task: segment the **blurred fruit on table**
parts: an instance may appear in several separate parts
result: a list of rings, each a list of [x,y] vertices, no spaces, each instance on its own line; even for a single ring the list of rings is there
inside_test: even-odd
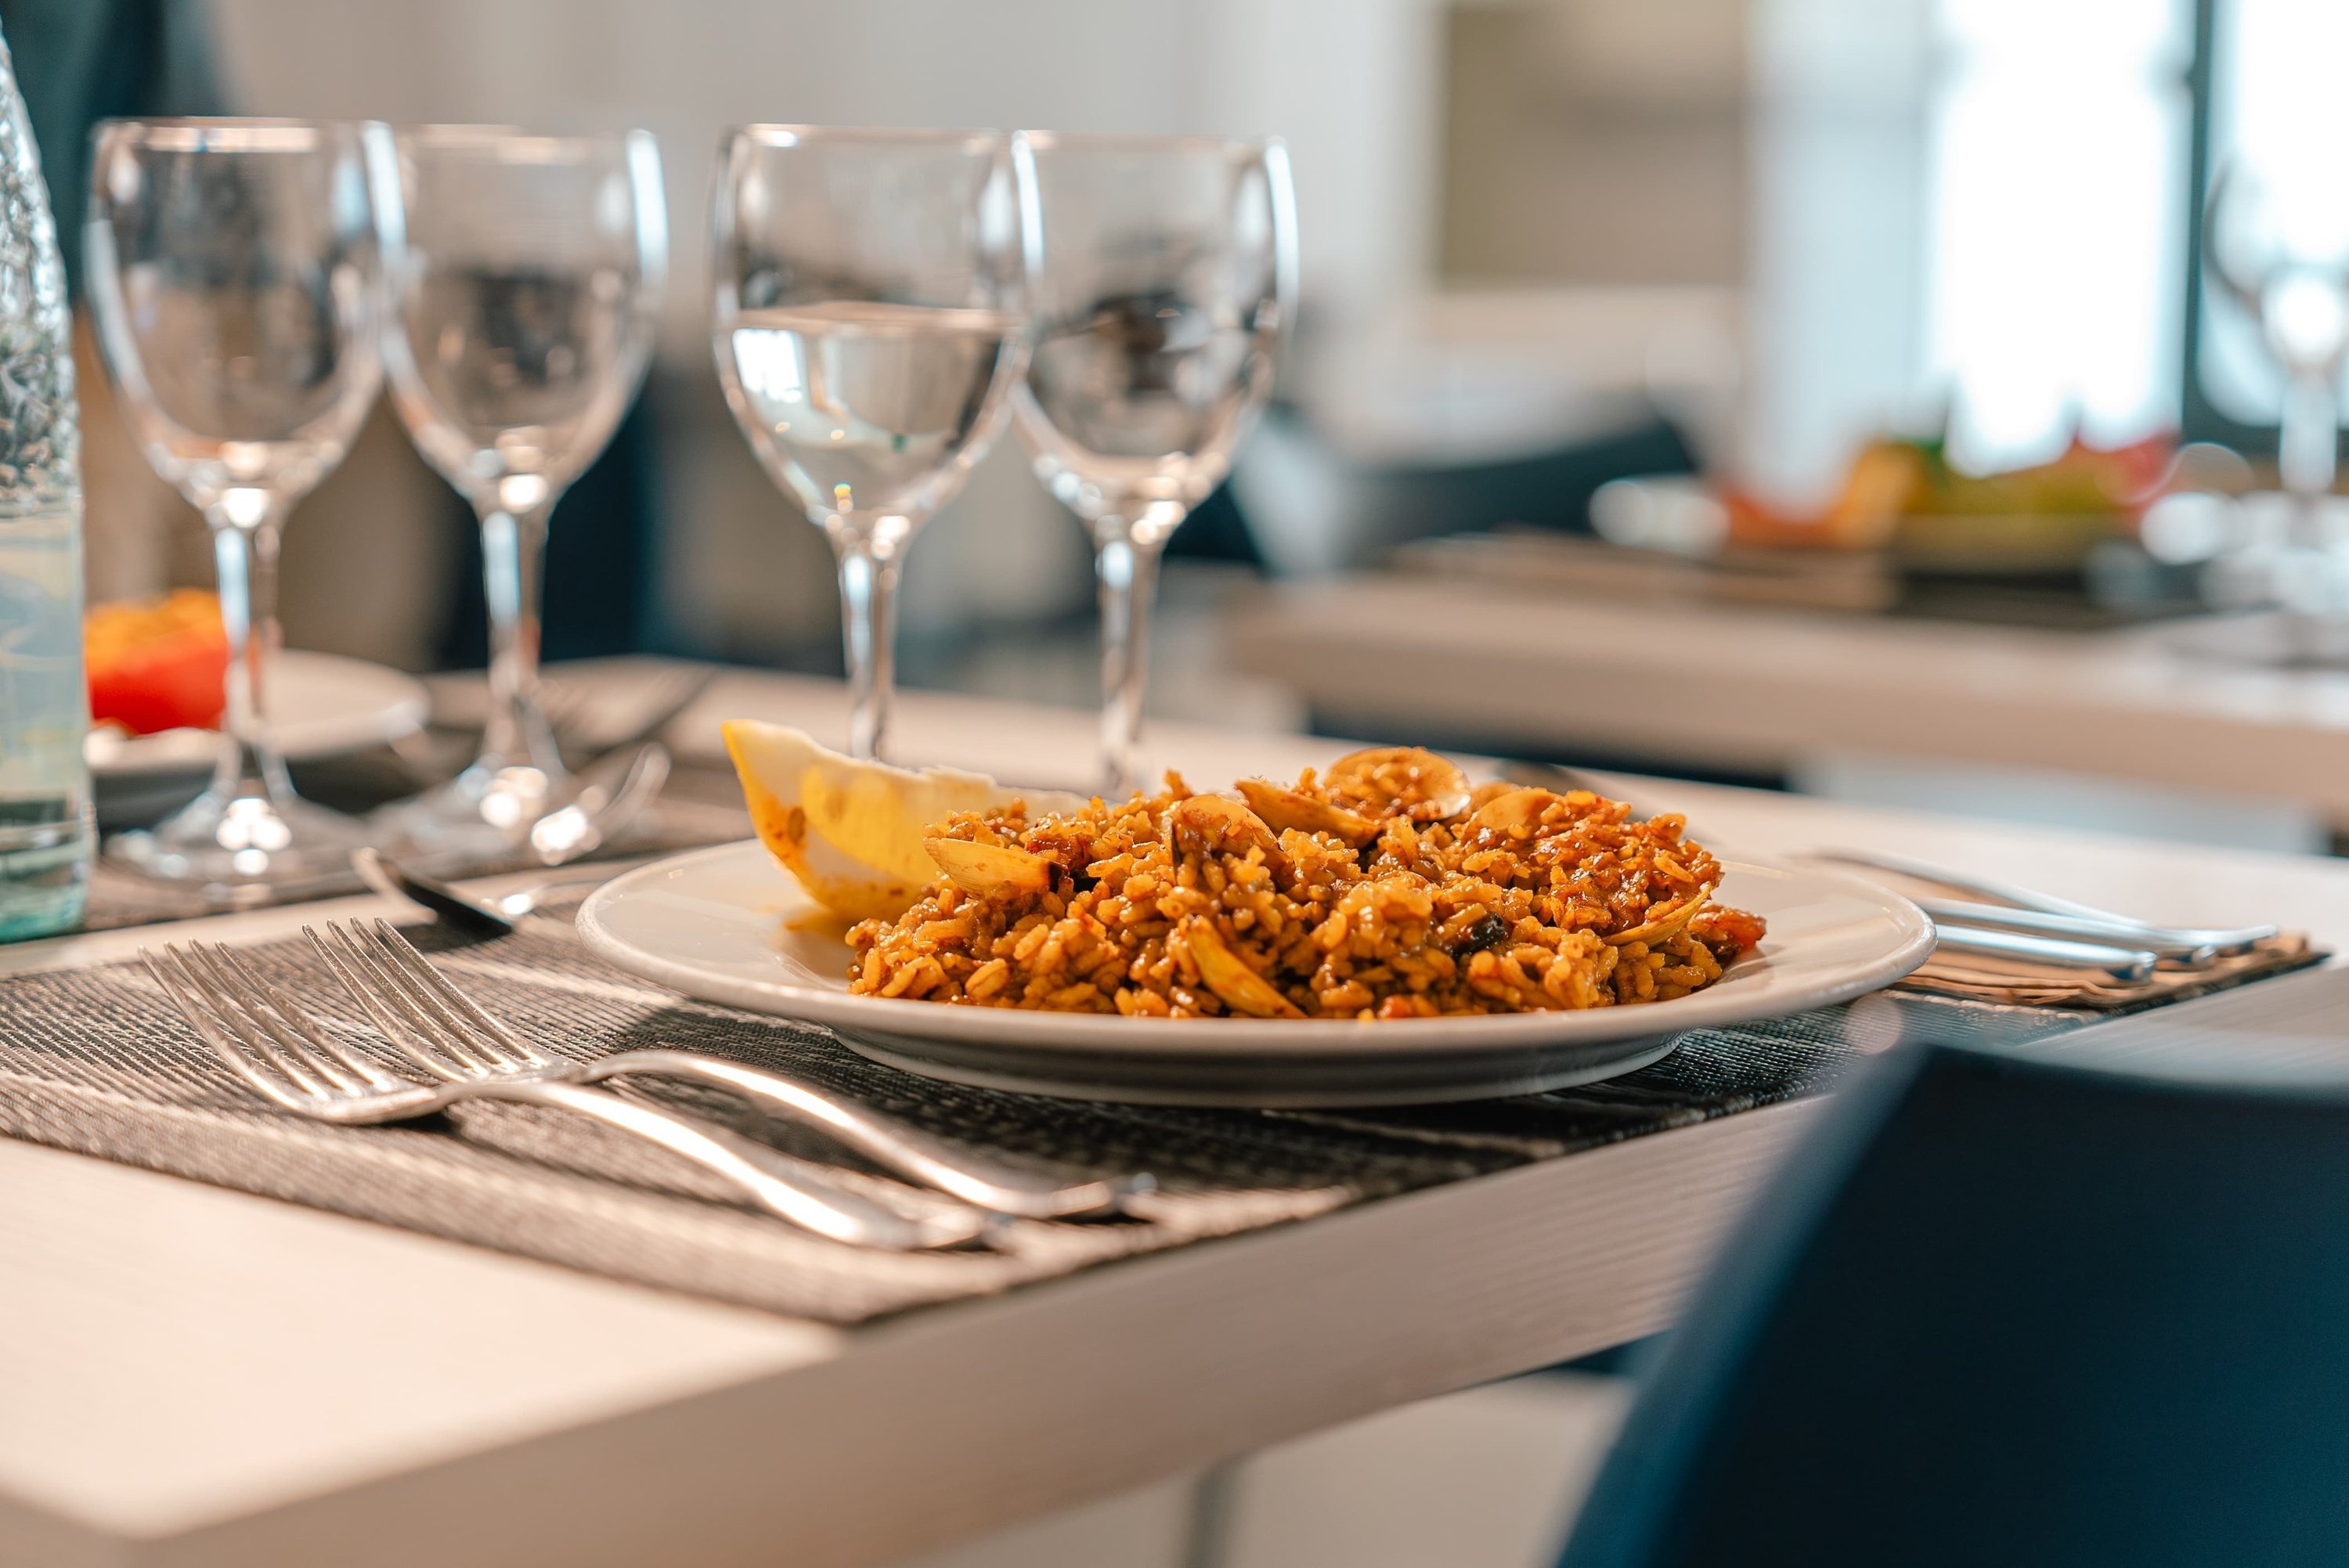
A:
[[[2036,624],[2060,619],[2075,624],[2186,613],[2199,604],[2191,573],[2154,544],[2178,502],[2240,495],[2256,478],[2238,453],[2160,435],[2116,447],[2097,447],[2076,438],[2053,460],[1996,473],[1972,474],[1952,465],[1942,439],[1877,437],[1858,449],[1827,502],[1809,511],[1777,506],[1724,480],[1663,474],[1611,481],[1592,495],[1588,516],[1597,541],[1556,540],[1546,557],[1513,540],[1437,542],[1415,557],[1422,567],[1521,578],[1547,571],[1581,587],[1816,608],[1886,611]]]
[[[93,725],[111,725],[135,736],[178,727],[216,727],[223,713],[228,648],[217,595],[205,590],[184,589],[156,599],[116,602],[89,607],[84,621],[85,658]]]
[[[1973,542],[2011,549],[2032,534],[2068,541],[2126,534],[2147,501],[2160,491],[2174,458],[2174,442],[2164,434],[2116,448],[2099,449],[2075,438],[2066,450],[2048,462],[1987,475],[1969,475],[1951,466],[1941,439],[1876,438],[1857,454],[1837,495],[1825,510],[1811,514],[1781,511],[1733,488],[1723,492],[1731,544],[1944,551]]]

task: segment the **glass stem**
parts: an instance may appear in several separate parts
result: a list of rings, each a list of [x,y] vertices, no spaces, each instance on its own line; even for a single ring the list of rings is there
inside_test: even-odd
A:
[[[1141,534],[1129,520],[1103,517],[1094,524],[1102,646],[1102,774],[1103,793],[1109,799],[1122,799],[1142,785],[1141,739],[1151,624],[1164,533]]]
[[[896,594],[900,564],[895,542],[878,542],[854,530],[843,527],[831,531],[838,560],[850,703],[849,754],[862,759],[879,759],[883,754],[893,698]]]
[[[225,686],[224,737],[212,788],[222,798],[263,791],[280,805],[294,799],[290,779],[267,729],[267,669],[282,641],[275,607],[281,515],[274,501],[253,504],[253,492],[240,491],[206,512],[215,557],[217,585],[228,649]]]
[[[491,626],[490,707],[482,745],[483,756],[506,765],[536,767],[551,781],[565,776],[560,753],[538,700],[543,556],[550,503],[515,511],[490,503],[480,508],[484,564],[484,583]]]
[[[2313,546],[2323,543],[2322,499],[2333,490],[2336,475],[2338,407],[2334,386],[2335,366],[2322,372],[2293,374],[2286,388],[2279,434],[2279,475],[2283,490],[2294,499],[2293,520],[2298,543]]]

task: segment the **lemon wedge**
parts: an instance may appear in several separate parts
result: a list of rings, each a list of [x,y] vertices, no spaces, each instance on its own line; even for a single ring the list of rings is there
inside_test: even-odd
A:
[[[797,728],[753,720],[731,720],[721,727],[758,835],[771,854],[827,909],[846,921],[892,917],[908,908],[941,871],[923,842],[932,826],[952,813],[992,809],[1025,799],[1032,811],[1065,810],[1083,803],[1081,798],[1059,792],[1008,789],[986,775],[942,768],[912,770],[853,758],[823,747]]]

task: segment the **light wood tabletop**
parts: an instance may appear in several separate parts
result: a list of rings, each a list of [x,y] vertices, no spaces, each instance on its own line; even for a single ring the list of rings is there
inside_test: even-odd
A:
[[[1475,738],[1486,745],[1553,754],[1579,748],[1725,771],[1781,774],[1823,753],[2041,769],[2307,806],[2335,826],[2349,822],[2349,669],[2272,668],[2189,651],[2177,624],[2101,631],[2047,630],[1884,616],[1570,595],[1555,589],[1399,572],[1283,584],[1238,613],[1232,627],[1235,662],[1247,673],[1284,682],[1328,722]]]
[[[840,1564],[876,1562],[1206,1463],[1370,1411],[1590,1352],[1661,1326],[1746,1196],[1814,1114],[1801,1104],[1750,1113],[1017,1291],[849,1331],[709,1304],[42,1148],[0,1141],[0,1563],[188,1565]],[[1787,797],[1636,780],[1630,792],[1689,809],[1703,831],[1749,857],[1836,843],[1941,859],[2153,917],[2206,923],[2278,920],[2349,944],[2349,865],[1835,807]],[[1081,775],[1093,729],[1090,714],[907,695],[897,728],[899,752],[1047,783]],[[788,717],[823,733],[840,727],[839,690],[823,683],[730,674],[671,732],[680,747],[708,748],[719,716]],[[1329,759],[1333,742],[1166,727],[1153,735],[1157,755],[1204,785]],[[94,962],[134,950],[140,932],[36,943],[0,953],[0,971]],[[318,905],[207,922],[222,936],[261,937],[333,910]]]

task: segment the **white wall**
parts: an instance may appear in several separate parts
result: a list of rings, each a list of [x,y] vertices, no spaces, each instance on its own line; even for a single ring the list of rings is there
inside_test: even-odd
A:
[[[1335,302],[1420,286],[1428,274],[1441,35],[1438,0],[864,0],[848,5],[804,0],[214,0],[229,67],[249,111],[435,120],[502,120],[558,129],[645,125],[663,140],[678,259],[675,322],[679,339],[698,339],[702,231],[712,155],[725,126],[756,120],[850,124],[1040,126],[1080,130],[1271,132],[1289,139],[1300,192],[1306,287]],[[698,340],[670,346],[699,356]]]
[[[1750,271],[1748,404],[1743,450],[1746,481],[1788,505],[1815,505],[1833,490],[1859,440],[1911,412],[1924,370],[1926,99],[1932,0],[1756,0],[1752,20],[1754,105],[1749,140],[1754,193]]]

